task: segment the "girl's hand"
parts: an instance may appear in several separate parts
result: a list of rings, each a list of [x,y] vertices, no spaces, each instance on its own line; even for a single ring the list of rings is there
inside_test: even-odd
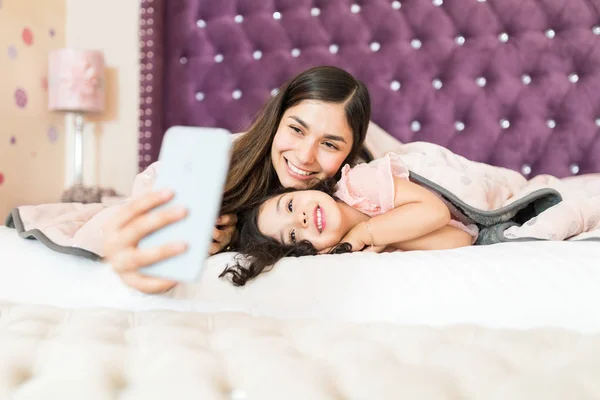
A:
[[[354,227],[340,240],[340,244],[343,243],[349,243],[352,248],[352,252],[360,251],[364,251],[380,253],[387,247],[386,245],[380,246],[371,246],[371,242],[372,238],[370,233],[365,222],[361,222]],[[331,247],[321,251],[320,254],[324,254],[329,252],[332,248]]]
[[[351,244],[353,252],[357,251],[368,252],[381,253],[388,245],[371,245],[373,239],[369,230],[366,222],[361,222],[352,229],[342,238],[341,243],[346,242]]]
[[[126,284],[144,293],[158,293],[167,291],[175,286],[177,282],[144,275],[137,271],[141,268],[146,267],[160,261],[177,255],[186,251],[186,245],[182,243],[167,244],[157,248],[140,250],[137,246],[139,242],[143,237],[183,218],[187,215],[186,210],[179,208],[167,208],[155,213],[148,212],[160,205],[167,203],[174,195],[169,192],[153,192],[132,201],[116,213],[107,224],[104,229],[104,240],[103,247],[105,259],[110,263],[115,271]]]
[[[233,234],[234,234],[237,221],[237,216],[234,214],[227,214],[219,217],[217,221],[216,226],[213,232],[213,242],[210,247],[210,255],[213,255],[217,253],[227,246],[231,241]]]
[[[364,250],[363,249],[367,246],[371,244],[371,240],[366,224],[361,222],[352,228],[340,241],[340,243],[349,243],[352,247],[352,252]]]
[[[389,245],[384,245],[376,246],[378,245],[370,246],[370,245],[363,250],[361,251],[366,252],[380,253],[384,251],[388,246]]]

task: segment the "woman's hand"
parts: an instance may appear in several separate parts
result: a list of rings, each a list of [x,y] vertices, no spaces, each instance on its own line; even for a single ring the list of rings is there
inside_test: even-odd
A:
[[[153,192],[134,200],[127,204],[113,216],[104,229],[104,257],[112,266],[115,271],[126,284],[144,293],[157,293],[164,292],[174,287],[177,282],[145,275],[138,272],[139,269],[180,254],[186,251],[186,243],[174,243],[151,249],[138,249],[138,243],[142,238],[166,226],[182,219],[187,215],[187,210],[177,207],[167,208],[151,214],[150,211],[160,205],[167,203],[174,195],[170,192]]]
[[[227,214],[219,217],[217,221],[216,226],[213,232],[213,242],[210,247],[210,254],[213,255],[217,253],[227,246],[230,243],[234,233],[237,221],[237,216],[234,214]]]
[[[175,286],[177,282],[141,274],[138,270],[187,251],[186,243],[170,243],[154,249],[138,249],[138,243],[146,236],[158,230],[182,219],[187,215],[187,210],[177,207],[166,208],[154,213],[149,212],[155,208],[166,203],[172,199],[174,193],[168,191],[150,193],[132,201],[115,214],[104,228],[104,257],[112,266],[115,271],[126,284],[144,293],[160,293],[169,290]],[[229,244],[233,235],[237,221],[237,217],[231,214],[219,217],[213,232],[213,242],[210,247],[209,251],[212,256]]]

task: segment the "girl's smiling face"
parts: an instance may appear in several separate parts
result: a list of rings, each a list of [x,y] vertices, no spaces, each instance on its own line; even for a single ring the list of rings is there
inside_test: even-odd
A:
[[[319,251],[337,245],[346,233],[343,227],[341,210],[337,202],[330,196],[320,191],[309,190],[286,193],[272,197],[263,203],[260,207],[257,224],[261,233],[285,244],[293,244],[307,239]]]

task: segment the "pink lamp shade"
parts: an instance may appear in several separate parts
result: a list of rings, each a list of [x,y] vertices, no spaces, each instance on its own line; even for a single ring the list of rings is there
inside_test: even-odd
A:
[[[48,102],[49,110],[89,112],[100,112],[105,109],[104,57],[102,51],[88,50],[60,49],[50,52],[49,57]]]

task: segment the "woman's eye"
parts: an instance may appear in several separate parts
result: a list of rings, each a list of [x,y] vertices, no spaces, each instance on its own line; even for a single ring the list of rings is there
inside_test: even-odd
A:
[[[302,134],[302,133],[301,129],[298,128],[294,126],[290,126],[291,129],[296,133]]]
[[[293,229],[290,233],[290,240],[292,243],[296,243],[296,235],[294,230]]]
[[[325,144],[327,147],[331,149],[338,150],[338,147],[334,144],[330,142],[325,142]]]
[[[292,204],[292,200],[290,199],[287,205],[288,211],[291,212],[293,211]]]

